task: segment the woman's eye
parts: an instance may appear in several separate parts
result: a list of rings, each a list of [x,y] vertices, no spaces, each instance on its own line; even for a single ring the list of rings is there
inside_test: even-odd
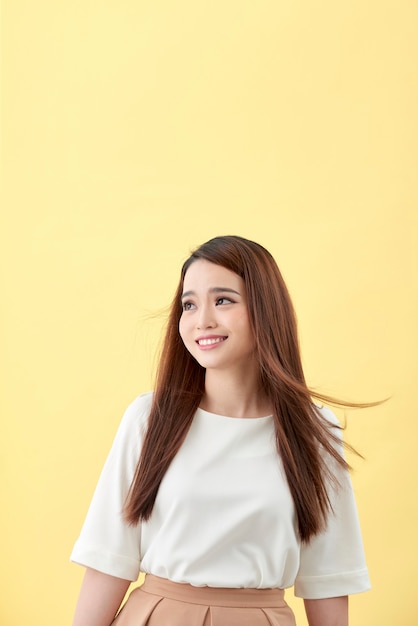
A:
[[[231,304],[232,302],[233,301],[229,298],[225,297],[221,297],[216,300],[216,304],[218,305]]]
[[[192,309],[194,306],[192,302],[185,301],[184,303],[183,301],[182,307],[184,311],[188,311]]]

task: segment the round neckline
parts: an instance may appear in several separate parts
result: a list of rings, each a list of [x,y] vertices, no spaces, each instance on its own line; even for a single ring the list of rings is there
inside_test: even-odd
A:
[[[202,414],[204,414],[213,418],[219,418],[233,421],[246,422],[252,422],[265,421],[269,420],[273,418],[272,414],[264,416],[258,417],[240,417],[226,416],[222,414],[210,412],[204,409],[199,406],[197,410]]]

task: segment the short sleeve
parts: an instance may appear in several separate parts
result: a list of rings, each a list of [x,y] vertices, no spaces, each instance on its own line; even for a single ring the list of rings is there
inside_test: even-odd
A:
[[[330,514],[325,531],[316,536],[307,544],[302,544],[299,569],[295,582],[295,595],[307,599],[316,599],[349,595],[365,591],[371,588],[365,559],[358,515],[350,477],[347,471],[339,469],[338,477],[341,486],[330,489],[333,510]],[[328,409],[321,409],[321,413],[334,424],[338,423],[332,412]]]
[[[74,546],[70,560],[83,566],[92,568],[107,574],[132,581],[138,578],[140,566],[140,525],[128,525],[123,518],[123,508],[139,457],[143,435],[151,404],[151,394],[144,394],[136,399],[126,410],[99,479],[84,523],[78,539]]]

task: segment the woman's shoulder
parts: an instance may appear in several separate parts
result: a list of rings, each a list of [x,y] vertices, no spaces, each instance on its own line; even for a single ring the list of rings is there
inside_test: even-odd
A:
[[[332,410],[328,407],[324,405],[315,405],[315,409],[317,413],[321,419],[327,422],[332,426],[340,428],[340,423],[338,419]]]
[[[330,438],[330,442],[335,448],[341,456],[344,456],[343,447],[344,449],[343,436],[343,432],[344,428],[335,414],[328,406],[321,405],[319,406],[315,404],[315,408],[318,416]]]
[[[140,416],[149,415],[152,403],[153,397],[153,391],[148,391],[137,396],[128,406],[125,412],[125,415],[140,417]]]
[[[146,392],[138,396],[129,404],[124,413],[118,429],[117,438],[121,438],[123,439],[132,437],[142,439],[147,425],[153,398],[153,392]]]

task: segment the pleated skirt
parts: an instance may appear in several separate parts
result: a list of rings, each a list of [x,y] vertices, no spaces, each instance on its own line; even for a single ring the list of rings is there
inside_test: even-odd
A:
[[[177,583],[148,574],[142,586],[133,590],[113,622],[111,626],[296,626],[294,615],[284,599],[284,591],[280,589],[238,589],[203,587],[195,587],[189,584]]]

